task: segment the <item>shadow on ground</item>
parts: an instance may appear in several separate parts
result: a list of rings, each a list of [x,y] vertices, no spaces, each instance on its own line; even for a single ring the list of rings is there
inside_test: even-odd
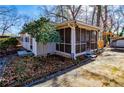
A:
[[[124,53],[124,50],[118,49],[111,49],[112,52],[117,52]]]

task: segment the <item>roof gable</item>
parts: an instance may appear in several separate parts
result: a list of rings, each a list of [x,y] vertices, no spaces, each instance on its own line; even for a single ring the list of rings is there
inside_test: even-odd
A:
[[[95,26],[90,25],[82,23],[81,21],[67,21],[65,22],[56,24],[56,28],[59,29],[69,27],[73,27],[77,26],[81,28],[83,28],[89,30],[100,30],[100,28]]]

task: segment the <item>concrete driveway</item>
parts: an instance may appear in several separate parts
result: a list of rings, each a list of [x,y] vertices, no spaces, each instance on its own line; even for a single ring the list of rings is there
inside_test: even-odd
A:
[[[106,49],[100,56],[98,56],[96,60],[86,65],[80,67],[71,71],[56,78],[49,80],[48,81],[34,86],[35,87],[93,87],[110,86],[124,86],[124,52],[112,51],[110,49]]]

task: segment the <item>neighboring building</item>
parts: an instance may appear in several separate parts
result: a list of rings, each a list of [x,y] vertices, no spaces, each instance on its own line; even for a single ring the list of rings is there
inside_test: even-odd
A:
[[[11,36],[0,36],[0,38],[9,38]]]
[[[76,21],[68,21],[63,23],[57,24],[56,23],[56,28],[60,35],[61,41],[60,43],[48,43],[47,45],[43,45],[39,42],[37,42],[36,43],[35,38],[31,38],[31,36],[29,34],[25,33],[20,33],[21,38],[21,42],[22,46],[28,50],[31,50],[36,56],[40,55],[44,55],[49,53],[52,54],[57,54],[63,56],[72,58],[76,58],[76,57],[81,55],[86,52],[85,51],[89,50],[93,50],[97,49],[98,33],[101,30],[97,27],[93,26],[81,23],[82,22]]]
[[[111,47],[116,48],[124,48],[124,37],[120,37],[122,38],[118,38],[111,41]]]

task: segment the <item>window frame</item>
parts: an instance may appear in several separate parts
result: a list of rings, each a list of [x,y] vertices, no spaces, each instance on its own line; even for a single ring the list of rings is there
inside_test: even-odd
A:
[[[56,48],[57,51],[63,52],[71,54],[71,28],[69,27],[67,28],[65,28],[57,30],[59,32],[60,31],[64,31],[64,41],[62,42],[56,43],[56,46],[57,46],[58,43],[58,50],[57,47]],[[70,29],[70,42],[68,43],[65,42],[66,36],[65,38],[66,30],[66,29]],[[66,45],[70,45],[70,52],[67,52],[66,49]],[[64,51],[60,51],[61,44],[65,45],[64,46]],[[60,37],[61,37],[61,36],[60,35]]]

